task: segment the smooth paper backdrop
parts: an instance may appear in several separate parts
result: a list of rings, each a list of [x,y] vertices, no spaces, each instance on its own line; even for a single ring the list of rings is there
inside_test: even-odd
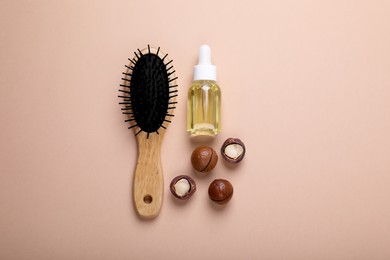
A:
[[[0,259],[336,259],[390,259],[390,251],[390,1],[286,1],[215,1],[211,0],[183,1],[90,1],[2,0],[0,13]],[[164,206],[157,220],[144,222],[136,216],[131,199],[131,184],[137,153],[134,134],[126,128],[117,97],[124,66],[137,48],[144,48],[148,44],[161,47],[173,59],[179,85],[178,105],[163,142],[162,153],[165,182]],[[212,59],[218,70],[218,80],[222,90],[222,133],[209,143],[218,151],[226,137],[239,137],[247,146],[247,155],[240,165],[232,168],[221,160],[211,175],[201,178],[194,173],[189,160],[192,149],[204,140],[190,139],[186,132],[186,97],[200,45],[205,43],[212,47]],[[235,187],[233,198],[225,208],[215,207],[207,197],[208,186],[214,178],[227,178]],[[189,174],[197,181],[198,189],[190,201],[180,203],[169,193],[169,182],[179,174]]]

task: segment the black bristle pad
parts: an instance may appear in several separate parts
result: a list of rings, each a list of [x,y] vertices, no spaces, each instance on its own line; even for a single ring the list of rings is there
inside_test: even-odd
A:
[[[130,84],[130,90],[131,102],[134,118],[141,130],[150,133],[155,132],[160,128],[164,121],[167,113],[169,102],[169,77],[166,68],[166,66],[161,58],[155,54],[149,53],[140,56],[133,68]]]

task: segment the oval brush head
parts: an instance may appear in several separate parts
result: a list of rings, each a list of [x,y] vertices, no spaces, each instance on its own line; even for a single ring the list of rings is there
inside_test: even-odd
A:
[[[170,118],[173,117],[173,111],[177,102],[175,100],[178,91],[175,82],[177,78],[173,76],[175,72],[171,64],[173,60],[167,61],[167,55],[163,55],[159,49],[152,48],[148,45],[145,49],[134,52],[135,56],[133,59],[129,59],[130,64],[126,65],[127,71],[123,73],[126,76],[122,79],[125,83],[119,91],[124,94],[118,96],[124,100],[118,104],[125,105],[122,109],[129,117],[125,122],[129,122],[131,127],[134,131],[136,136],[138,147],[138,156],[137,163],[134,175],[133,188],[133,192],[135,207],[137,212],[141,217],[152,218],[158,215],[162,204],[163,190],[163,177],[160,153],[161,143],[167,124],[171,122]]]
[[[160,47],[156,50],[149,47],[142,51],[134,52],[135,56],[133,59],[129,59],[131,63],[130,66],[126,66],[128,70],[122,74],[126,75],[123,79],[127,84],[120,85],[126,89],[118,90],[125,93],[120,97],[124,99],[120,104],[125,105],[123,114],[129,114],[129,118],[124,122],[130,122],[131,126],[128,128],[137,128],[136,135],[143,131],[147,133],[147,138],[149,138],[149,134],[154,132],[158,134],[160,127],[165,128],[167,127],[163,124],[172,122],[166,118],[174,116],[171,112],[177,102],[171,100],[177,96],[178,89],[176,89],[177,85],[172,84],[178,78],[172,76],[175,72],[171,64],[172,60],[165,63],[167,54],[161,57]]]

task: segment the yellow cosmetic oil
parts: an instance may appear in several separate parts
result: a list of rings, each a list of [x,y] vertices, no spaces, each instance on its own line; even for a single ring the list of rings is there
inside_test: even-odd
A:
[[[207,80],[198,80],[194,81],[189,90],[188,97],[188,111],[187,120],[188,118],[187,127],[188,131],[193,135],[217,135],[220,131],[220,90],[218,86],[215,81]]]
[[[202,45],[199,50],[199,64],[194,67],[194,80],[188,91],[187,112],[187,130],[192,136],[205,135],[213,136],[221,132],[221,92],[216,80],[216,67],[211,64],[211,54],[210,47],[206,45]]]

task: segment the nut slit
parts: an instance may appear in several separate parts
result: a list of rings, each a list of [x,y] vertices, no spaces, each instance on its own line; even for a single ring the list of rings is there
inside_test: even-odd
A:
[[[211,150],[211,155],[207,164],[201,171],[202,172],[206,170],[209,166],[212,161],[212,159],[214,155],[214,150]]]

